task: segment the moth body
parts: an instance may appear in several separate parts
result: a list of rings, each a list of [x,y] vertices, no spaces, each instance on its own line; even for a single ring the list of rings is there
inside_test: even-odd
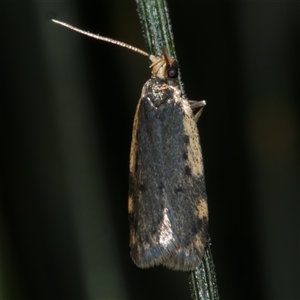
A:
[[[163,79],[153,76],[145,84],[138,104],[134,120],[130,158],[129,199],[130,240],[131,256],[136,265],[141,268],[147,268],[157,265],[162,265],[174,270],[189,271],[193,270],[199,265],[203,255],[207,237],[208,225],[208,214],[202,157],[197,126],[194,118],[194,114],[188,101],[182,96],[176,79],[168,78]]]
[[[164,48],[162,57],[156,57],[125,43],[109,38],[87,32],[68,24],[57,20],[52,20],[56,23],[85,35],[121,46],[149,57],[152,76],[144,85],[137,107],[134,119],[130,158],[129,195],[128,208],[130,224],[130,238],[131,256],[136,265],[141,268],[147,268],[158,265],[162,265],[174,270],[191,271],[198,267],[203,256],[208,233],[208,212],[202,158],[198,132],[196,124],[205,105],[205,101],[191,101],[183,97],[177,83],[178,68],[176,60],[169,57]]]

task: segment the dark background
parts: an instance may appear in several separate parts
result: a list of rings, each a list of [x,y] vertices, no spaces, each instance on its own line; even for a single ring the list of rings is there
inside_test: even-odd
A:
[[[1,299],[190,299],[186,274],[159,267],[148,270],[139,270],[129,258],[127,206],[128,168],[132,123],[136,105],[143,85],[150,76],[148,59],[130,51],[83,36],[51,22],[52,17],[86,30],[123,41],[146,50],[134,0],[128,1],[2,1],[0,5],[1,35],[1,198]],[[169,6],[178,58],[187,95],[190,99],[199,100],[206,99],[207,105],[199,122],[199,127],[204,159],[210,214],[210,233],[221,299],[299,299],[299,52],[299,35],[300,31],[299,2],[234,2],[170,1]]]

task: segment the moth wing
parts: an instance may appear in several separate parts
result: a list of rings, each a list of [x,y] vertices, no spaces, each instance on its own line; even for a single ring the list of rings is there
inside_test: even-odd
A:
[[[208,213],[202,156],[199,139],[198,131],[191,108],[187,100],[174,97],[169,103],[169,107],[163,107],[160,113],[160,125],[163,142],[163,149],[162,153],[164,165],[164,172],[167,179],[166,184],[167,197],[170,201],[169,204],[172,209],[174,221],[173,224],[178,240],[178,247],[175,252],[175,255],[171,256],[168,261],[163,263],[166,267],[177,270],[187,271],[195,269],[199,265],[203,255],[207,237],[208,225]]]
[[[137,108],[134,120],[130,159],[129,207],[130,229],[130,237],[131,257],[138,267],[147,268],[156,265],[164,264],[175,252],[178,246],[178,240],[176,232],[174,231],[175,225],[174,214],[167,191],[164,166],[165,166],[163,154],[164,149],[162,127],[161,121],[157,116],[157,110],[146,97],[140,99]]]

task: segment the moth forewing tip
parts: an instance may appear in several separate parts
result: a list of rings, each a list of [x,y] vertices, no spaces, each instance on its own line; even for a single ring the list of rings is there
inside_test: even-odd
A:
[[[146,254],[144,253],[137,256],[137,255],[132,252],[131,253],[131,257],[133,261],[139,268],[146,269],[151,268],[157,266],[165,266],[169,268],[168,263],[169,259],[174,255],[175,249],[175,248],[171,251],[166,251],[166,249],[160,249],[163,251],[153,251],[153,249]],[[177,268],[173,268],[174,270]]]

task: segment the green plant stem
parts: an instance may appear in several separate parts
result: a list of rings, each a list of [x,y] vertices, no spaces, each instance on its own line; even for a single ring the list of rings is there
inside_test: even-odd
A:
[[[211,250],[210,243],[208,243],[205,252],[204,256],[199,267],[194,271],[189,273],[189,281],[191,296],[193,300],[219,300],[218,288],[216,278],[215,268],[213,262]]]
[[[176,55],[173,35],[172,33],[170,20],[166,1],[162,0],[136,0],[137,5],[139,14],[147,47],[150,53],[158,57],[162,56],[162,48],[164,47],[167,51],[168,55],[174,58],[178,62]],[[180,68],[179,73],[178,79],[180,88],[183,94],[184,94],[183,84],[181,79]]]
[[[162,46],[166,49],[169,55],[177,60],[176,56],[173,36],[171,28],[171,24],[169,15],[167,5],[165,0],[136,0],[140,19],[141,21],[145,39],[149,52],[158,57],[162,55]],[[204,256],[200,266],[190,273],[189,277],[189,281],[191,296],[193,300],[218,300],[219,298],[214,265],[209,242],[206,248]],[[180,74],[178,78],[180,87],[183,94],[184,94],[183,85]]]

